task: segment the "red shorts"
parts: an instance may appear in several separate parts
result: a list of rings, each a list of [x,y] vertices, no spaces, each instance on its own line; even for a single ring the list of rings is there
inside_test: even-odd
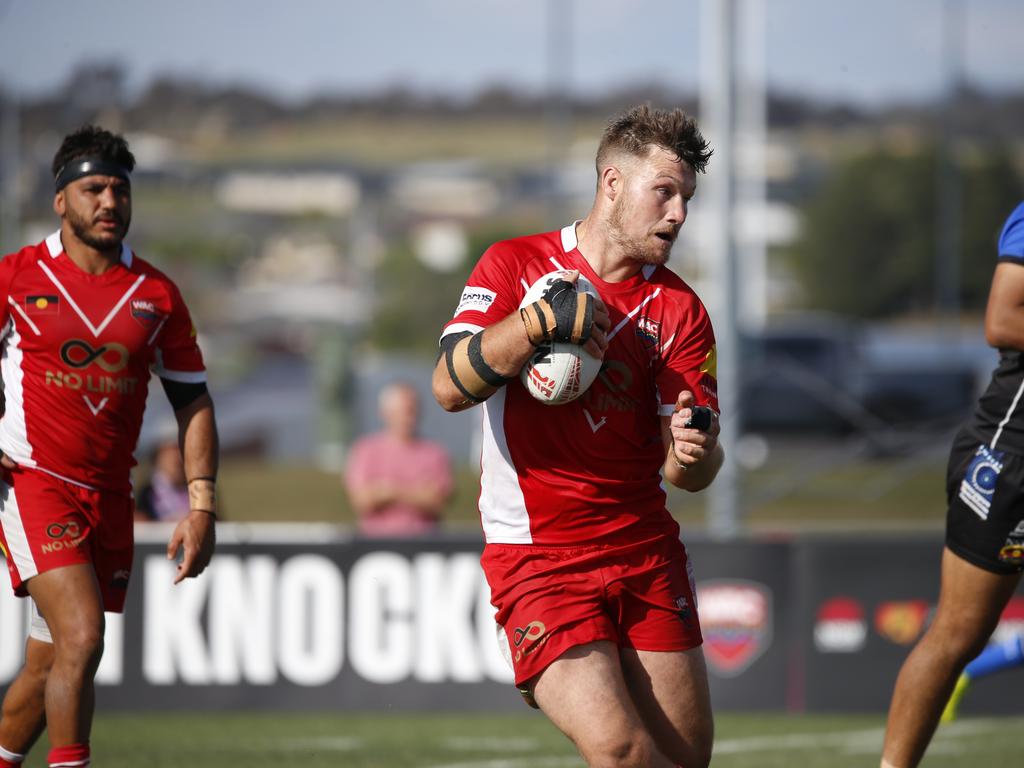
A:
[[[532,679],[571,647],[606,639],[622,647],[648,651],[684,651],[702,644],[691,569],[684,545],[678,538],[666,536],[626,546],[607,545],[544,547],[529,545],[487,544],[481,561],[491,589],[491,603],[497,608],[496,621],[505,629],[517,685]]]
[[[118,613],[123,611],[132,564],[133,550],[133,505],[130,496],[123,493],[89,489],[36,470],[20,469],[13,472],[4,471],[0,491],[0,538],[15,594],[23,597],[27,595],[26,582],[37,574],[68,565],[91,563],[96,572],[106,611]]]

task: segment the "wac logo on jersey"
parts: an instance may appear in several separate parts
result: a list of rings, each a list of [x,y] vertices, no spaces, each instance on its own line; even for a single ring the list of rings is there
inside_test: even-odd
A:
[[[143,299],[133,299],[130,304],[131,316],[145,328],[151,328],[164,317],[163,313],[159,312],[152,301]]]

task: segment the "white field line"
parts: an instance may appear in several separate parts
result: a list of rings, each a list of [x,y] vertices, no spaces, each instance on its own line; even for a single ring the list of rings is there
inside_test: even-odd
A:
[[[882,727],[862,730],[827,733],[803,733],[729,739],[716,742],[713,752],[716,756],[775,750],[816,750],[824,748],[836,748],[855,754],[871,754],[880,755],[884,733]],[[997,719],[974,719],[942,726],[938,729],[930,752],[948,754],[960,751],[953,740],[960,737],[1005,730],[1007,724]],[[568,768],[582,765],[580,758],[573,756],[542,758],[525,756],[516,758],[505,758],[490,760],[436,764],[428,768]]]
[[[355,737],[340,736],[334,737],[326,736],[322,737],[296,738],[284,740],[278,748],[288,751],[301,751],[314,750],[348,752],[356,751],[362,749],[365,743],[363,739]]]
[[[524,752],[537,750],[540,746],[540,742],[536,739],[525,737],[493,737],[482,736],[478,737],[454,737],[446,739],[443,743],[445,747],[458,751],[483,751],[506,752],[513,751]]]

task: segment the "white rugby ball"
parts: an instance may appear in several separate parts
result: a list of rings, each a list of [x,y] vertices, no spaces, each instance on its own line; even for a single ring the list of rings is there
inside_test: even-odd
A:
[[[566,342],[554,342],[539,347],[521,369],[520,380],[528,392],[536,399],[547,405],[560,405],[579,398],[593,383],[601,369],[602,361],[589,355],[582,346]],[[566,278],[566,271],[555,271],[542,276],[529,288],[520,305],[522,309],[538,300],[554,281]],[[599,296],[592,283],[580,275],[575,284],[578,292]]]

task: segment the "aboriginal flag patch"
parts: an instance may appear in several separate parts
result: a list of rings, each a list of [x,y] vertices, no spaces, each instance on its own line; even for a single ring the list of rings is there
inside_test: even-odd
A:
[[[26,295],[24,302],[24,306],[27,312],[35,315],[48,314],[57,314],[59,311],[59,299],[58,295],[40,294],[35,295]]]
[[[163,313],[159,312],[152,301],[143,299],[136,299],[131,301],[130,310],[133,317],[141,324],[147,328],[151,327],[163,318]]]

